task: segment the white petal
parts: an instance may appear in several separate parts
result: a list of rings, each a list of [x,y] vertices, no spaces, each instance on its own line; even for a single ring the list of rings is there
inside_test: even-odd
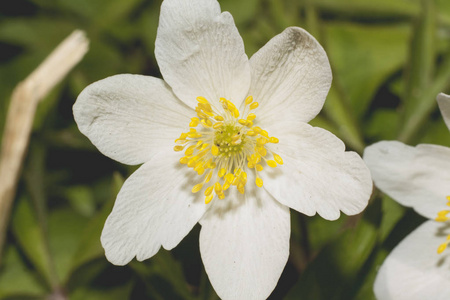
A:
[[[366,148],[364,154],[364,159],[366,163],[371,171],[374,182],[377,187],[401,204],[408,207],[413,207],[416,212],[428,218],[433,219],[437,216],[437,212],[448,208],[446,205],[446,196],[450,195],[450,149],[442,146],[434,145],[422,144],[415,147],[408,146],[396,141],[383,141],[374,144]]]
[[[179,137],[182,131],[186,131],[191,118],[196,113],[178,100],[162,80],[147,76],[124,74],[110,77],[96,82],[86,87],[78,97],[73,109],[75,120],[81,132],[88,137],[95,146],[105,155],[120,162],[127,164],[139,164],[150,160],[157,152],[171,150],[174,145],[174,140]]]
[[[250,84],[250,69],[247,57],[245,53],[243,42],[237,30],[232,17],[228,12],[220,13],[220,6],[216,0],[165,0],[162,4],[155,50],[155,54],[162,74],[167,83],[171,86],[176,95],[187,104],[193,107],[197,104],[196,97],[202,96],[217,105],[220,97],[224,97],[234,102],[238,108],[248,91]]]
[[[267,44],[251,57],[250,62],[252,70],[252,81],[249,93],[260,104],[257,115],[262,127],[276,122],[299,120],[307,123],[316,116],[322,108],[331,84],[332,76],[330,65],[326,53],[316,39],[303,29],[296,27],[291,27],[286,29],[280,34],[271,39]]]
[[[438,246],[445,241],[446,235],[450,233],[450,225],[431,221],[427,221],[405,238],[388,256],[381,267],[375,280],[374,289],[375,294],[379,300],[422,300],[426,299],[439,300],[446,300],[450,299],[450,251],[446,250],[441,254],[436,253]]]
[[[450,130],[450,96],[442,93],[440,93],[437,97],[437,101],[442,115],[444,119],[445,123]]]
[[[323,129],[297,122],[296,127],[289,132],[287,127],[285,135],[279,136],[280,143],[270,148],[282,157],[284,164],[272,169],[267,166],[260,174],[264,181],[264,188],[278,201],[302,213],[310,216],[316,213],[329,220],[334,220],[338,218],[341,211],[348,215],[353,215],[359,213],[366,207],[372,191],[372,182],[369,171],[360,156],[354,152],[346,152],[343,142],[331,133]]]
[[[202,259],[209,278],[217,294],[224,300],[230,299],[234,300],[245,299],[266,299],[275,287],[287,261],[289,253],[290,221],[289,209],[275,201],[269,194],[254,184],[254,178],[250,172],[244,197],[235,191],[223,200],[214,199],[214,205],[200,222],[202,226],[200,234],[200,247]],[[231,187],[232,191],[236,188]]]
[[[161,245],[168,250],[172,249],[184,238],[203,215],[207,207],[204,203],[202,195],[192,193],[191,189],[199,177],[191,175],[192,171],[185,168],[179,163],[179,153],[169,151],[155,155],[152,160],[144,164],[126,180],[118,195],[113,209],[106,222],[102,233],[101,240],[108,260],[117,265],[124,265],[136,256],[138,260],[144,260],[156,254]]]

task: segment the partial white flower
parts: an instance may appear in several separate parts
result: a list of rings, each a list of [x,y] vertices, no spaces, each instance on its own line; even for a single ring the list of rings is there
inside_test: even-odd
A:
[[[434,221],[427,221],[404,239],[388,256],[381,267],[377,275],[374,286],[374,292],[379,300],[415,300],[429,299],[438,300],[450,299],[450,251],[444,251],[449,242],[450,232],[450,220],[447,216],[449,207],[446,201],[450,201],[450,148],[436,145],[422,144],[415,147],[408,146],[396,141],[381,141],[366,148],[364,154],[364,160],[370,169],[376,186],[391,197],[404,206],[412,207],[416,212]],[[440,109],[446,124],[450,129],[450,97],[444,94],[439,94],[437,98]]]
[[[123,266],[135,257],[139,260],[150,258],[162,247],[172,249],[183,239],[197,222],[201,223],[200,248],[203,261],[211,283],[222,299],[263,299],[269,296],[276,285],[289,256],[290,217],[289,207],[308,215],[319,214],[329,220],[337,219],[341,211],[350,215],[359,213],[366,207],[372,188],[370,173],[361,158],[355,152],[345,152],[345,145],[333,134],[307,124],[321,110],[330,86],[332,77],[327,55],[317,41],[303,29],[295,27],[288,28],[270,41],[249,60],[244,51],[244,44],[229,12],[222,12],[216,0],[165,0],[162,5],[155,52],[164,81],[153,77],[126,74],[113,76],[92,84],[80,94],[73,108],[78,127],[102,153],[124,164],[143,164],[124,184],[103,230],[101,239],[108,261]]]

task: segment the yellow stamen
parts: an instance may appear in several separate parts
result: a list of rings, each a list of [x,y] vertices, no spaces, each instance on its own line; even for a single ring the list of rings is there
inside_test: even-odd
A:
[[[250,108],[251,110],[256,109],[259,105],[259,103],[257,102],[252,102],[254,103],[250,104]]]
[[[275,161],[273,160],[268,160],[267,163],[270,167],[275,168],[277,165]]]
[[[259,177],[257,177],[255,181],[255,183],[258,187],[262,187],[263,185],[263,180]]]
[[[202,189],[203,185],[203,183],[198,183],[200,184],[196,184],[192,189],[192,193],[196,193],[200,191]]]
[[[279,155],[274,153],[273,156],[273,157],[277,164],[278,163],[280,165],[281,165],[283,164],[283,160],[282,159]]]
[[[252,96],[248,96],[245,101],[245,104],[248,105],[252,102],[253,102],[253,97]]]

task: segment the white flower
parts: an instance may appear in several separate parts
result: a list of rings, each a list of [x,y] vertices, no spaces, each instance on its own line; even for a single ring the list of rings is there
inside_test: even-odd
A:
[[[79,96],[73,110],[78,127],[102,153],[124,164],[143,164],[124,184],[103,230],[101,239],[108,261],[123,266],[135,257],[140,261],[151,257],[162,247],[172,249],[185,237],[197,222],[201,223],[200,250],[207,274],[218,295],[225,299],[262,299],[268,297],[279,279],[289,255],[290,218],[289,207],[310,216],[316,213],[329,220],[337,219],[341,211],[350,215],[359,213],[366,207],[372,188],[370,173],[359,155],[346,151],[343,142],[327,131],[307,125],[321,110],[330,86],[332,77],[328,59],[323,49],[313,37],[301,28],[291,27],[272,39],[249,60],[244,51],[244,44],[229,12],[222,12],[216,0],[167,0],[162,3],[155,53],[164,81],[153,77],[126,74],[110,77],[88,86]]]
[[[382,141],[365,148],[364,159],[370,169],[376,186],[402,205],[414,208],[416,212],[429,219],[410,234],[391,252],[382,265],[377,275],[374,286],[374,292],[379,300],[416,300],[430,299],[435,300],[450,300],[450,251],[445,249],[449,241],[450,227],[447,216],[449,208],[445,203],[450,200],[450,148],[436,145],[422,144],[415,147],[408,146],[396,141]],[[440,93],[437,98],[440,109],[446,124],[450,129],[450,97]]]

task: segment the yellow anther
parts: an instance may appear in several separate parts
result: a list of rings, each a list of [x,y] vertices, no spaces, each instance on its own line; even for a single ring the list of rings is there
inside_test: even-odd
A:
[[[447,201],[450,201],[450,196],[446,196]]]
[[[209,104],[208,100],[205,98],[201,96],[200,96],[196,98],[199,103],[205,104]]]
[[[227,181],[223,184],[222,189],[223,187],[223,191],[227,190],[231,185],[231,183]]]
[[[222,192],[221,194],[218,194],[218,198],[222,200],[223,198],[224,200],[225,196]]]
[[[248,113],[247,120],[252,121],[256,118],[256,115],[254,113],[250,113],[249,115]]]
[[[215,196],[212,194],[210,195],[205,197],[205,204],[209,204],[213,198]]]
[[[253,122],[251,121],[249,119],[245,125],[246,127],[250,127],[249,128],[253,126]]]
[[[217,164],[214,162],[209,162],[207,166],[208,168],[212,169],[216,168]]]
[[[251,129],[256,133],[259,134],[262,130],[260,127],[256,126]]]
[[[211,126],[213,125],[211,121],[212,120],[207,119],[201,119],[201,121],[200,121],[203,126],[207,128],[213,127]]]
[[[192,119],[191,117],[191,122],[189,124],[190,127],[196,127],[199,123],[200,120],[198,119],[200,118],[194,117]]]
[[[270,167],[275,168],[277,165],[275,161],[273,160],[268,160],[267,163]]]
[[[224,118],[223,117],[219,115],[215,115],[214,118],[216,121],[224,121]]]
[[[232,183],[234,179],[234,175],[230,173],[229,173],[225,175],[224,179],[228,182]]]
[[[192,189],[192,193],[196,193],[200,191],[202,189],[203,185],[203,183],[198,183],[200,184],[196,184]]]
[[[263,137],[260,137],[256,139],[257,144],[260,145],[265,145],[267,143],[267,139]]]
[[[250,108],[251,110],[256,109],[259,105],[259,103],[257,102],[253,102],[250,106]]]
[[[198,117],[202,119],[204,119],[208,118],[208,115],[204,113],[199,111],[200,112],[197,112]]]
[[[213,116],[212,115],[212,109],[209,103],[203,104],[205,103],[201,103],[200,105],[199,103],[199,106],[203,111],[209,115]]]
[[[194,168],[195,165],[197,160],[198,160],[198,157],[196,156],[192,157],[191,157],[188,162],[188,164],[187,162],[188,167]]]
[[[222,193],[222,187],[220,183],[218,182],[217,181],[214,185],[214,191],[218,194]]]
[[[185,148],[183,147],[185,146],[177,145],[173,147],[174,151],[178,152],[183,150]]]
[[[254,136],[257,134],[252,130],[248,130],[250,131],[247,131],[246,135],[250,136]]]
[[[205,168],[202,166],[201,168],[197,170],[198,175],[203,175],[205,171]]]
[[[248,121],[244,119],[240,119],[238,120],[239,124],[244,125],[245,125],[249,122]]]
[[[187,164],[189,159],[189,158],[185,156],[185,157],[180,158],[180,160],[179,160],[181,164]]]
[[[263,185],[263,180],[259,177],[257,177],[255,181],[255,182],[258,187],[262,187]]]
[[[256,170],[260,172],[261,171],[263,170],[263,166],[261,164],[257,164],[256,166]]]
[[[206,177],[205,179],[205,183],[208,183],[210,180],[212,176],[212,173],[214,172],[210,171]]]
[[[212,195],[211,194],[213,190],[213,186],[211,186],[207,188],[206,189],[204,193],[205,197],[206,196]]]
[[[209,148],[209,145],[210,144],[206,143],[201,146],[200,151],[201,151],[205,150],[208,146]]]
[[[221,168],[218,173],[219,178],[223,177],[225,175],[226,171],[224,168]]]
[[[439,246],[437,250],[438,254],[440,254],[447,248],[448,244],[448,242],[444,242],[446,243],[443,243]]]
[[[213,129],[218,129],[223,126],[223,123],[221,122],[217,122],[213,125]]]
[[[190,146],[186,149],[185,154],[187,156],[189,156],[193,154],[196,147],[197,146],[193,145],[191,146]]]
[[[245,101],[245,104],[248,105],[252,102],[253,102],[253,97],[252,96],[248,96]]]
[[[219,149],[216,145],[212,145],[211,149],[211,153],[215,156],[219,155]]]
[[[254,168],[255,167],[253,163],[253,162],[250,161],[247,163],[247,167],[250,169]]]
[[[185,139],[176,139],[175,142],[177,144],[182,144],[180,145],[187,143],[187,140]]]
[[[270,137],[269,140],[270,143],[278,143],[279,141],[279,139],[275,137]]]
[[[282,159],[279,155],[274,153],[273,156],[273,157],[277,164],[281,165],[283,164],[283,160]]]
[[[267,150],[263,147],[256,147],[256,149],[260,155],[264,157],[265,156],[267,155]]]
[[[262,130],[260,134],[265,137],[268,138],[269,138],[268,132],[266,130]]]
[[[234,108],[233,113],[235,118],[238,118],[240,114],[239,115],[239,110],[236,108]]]

